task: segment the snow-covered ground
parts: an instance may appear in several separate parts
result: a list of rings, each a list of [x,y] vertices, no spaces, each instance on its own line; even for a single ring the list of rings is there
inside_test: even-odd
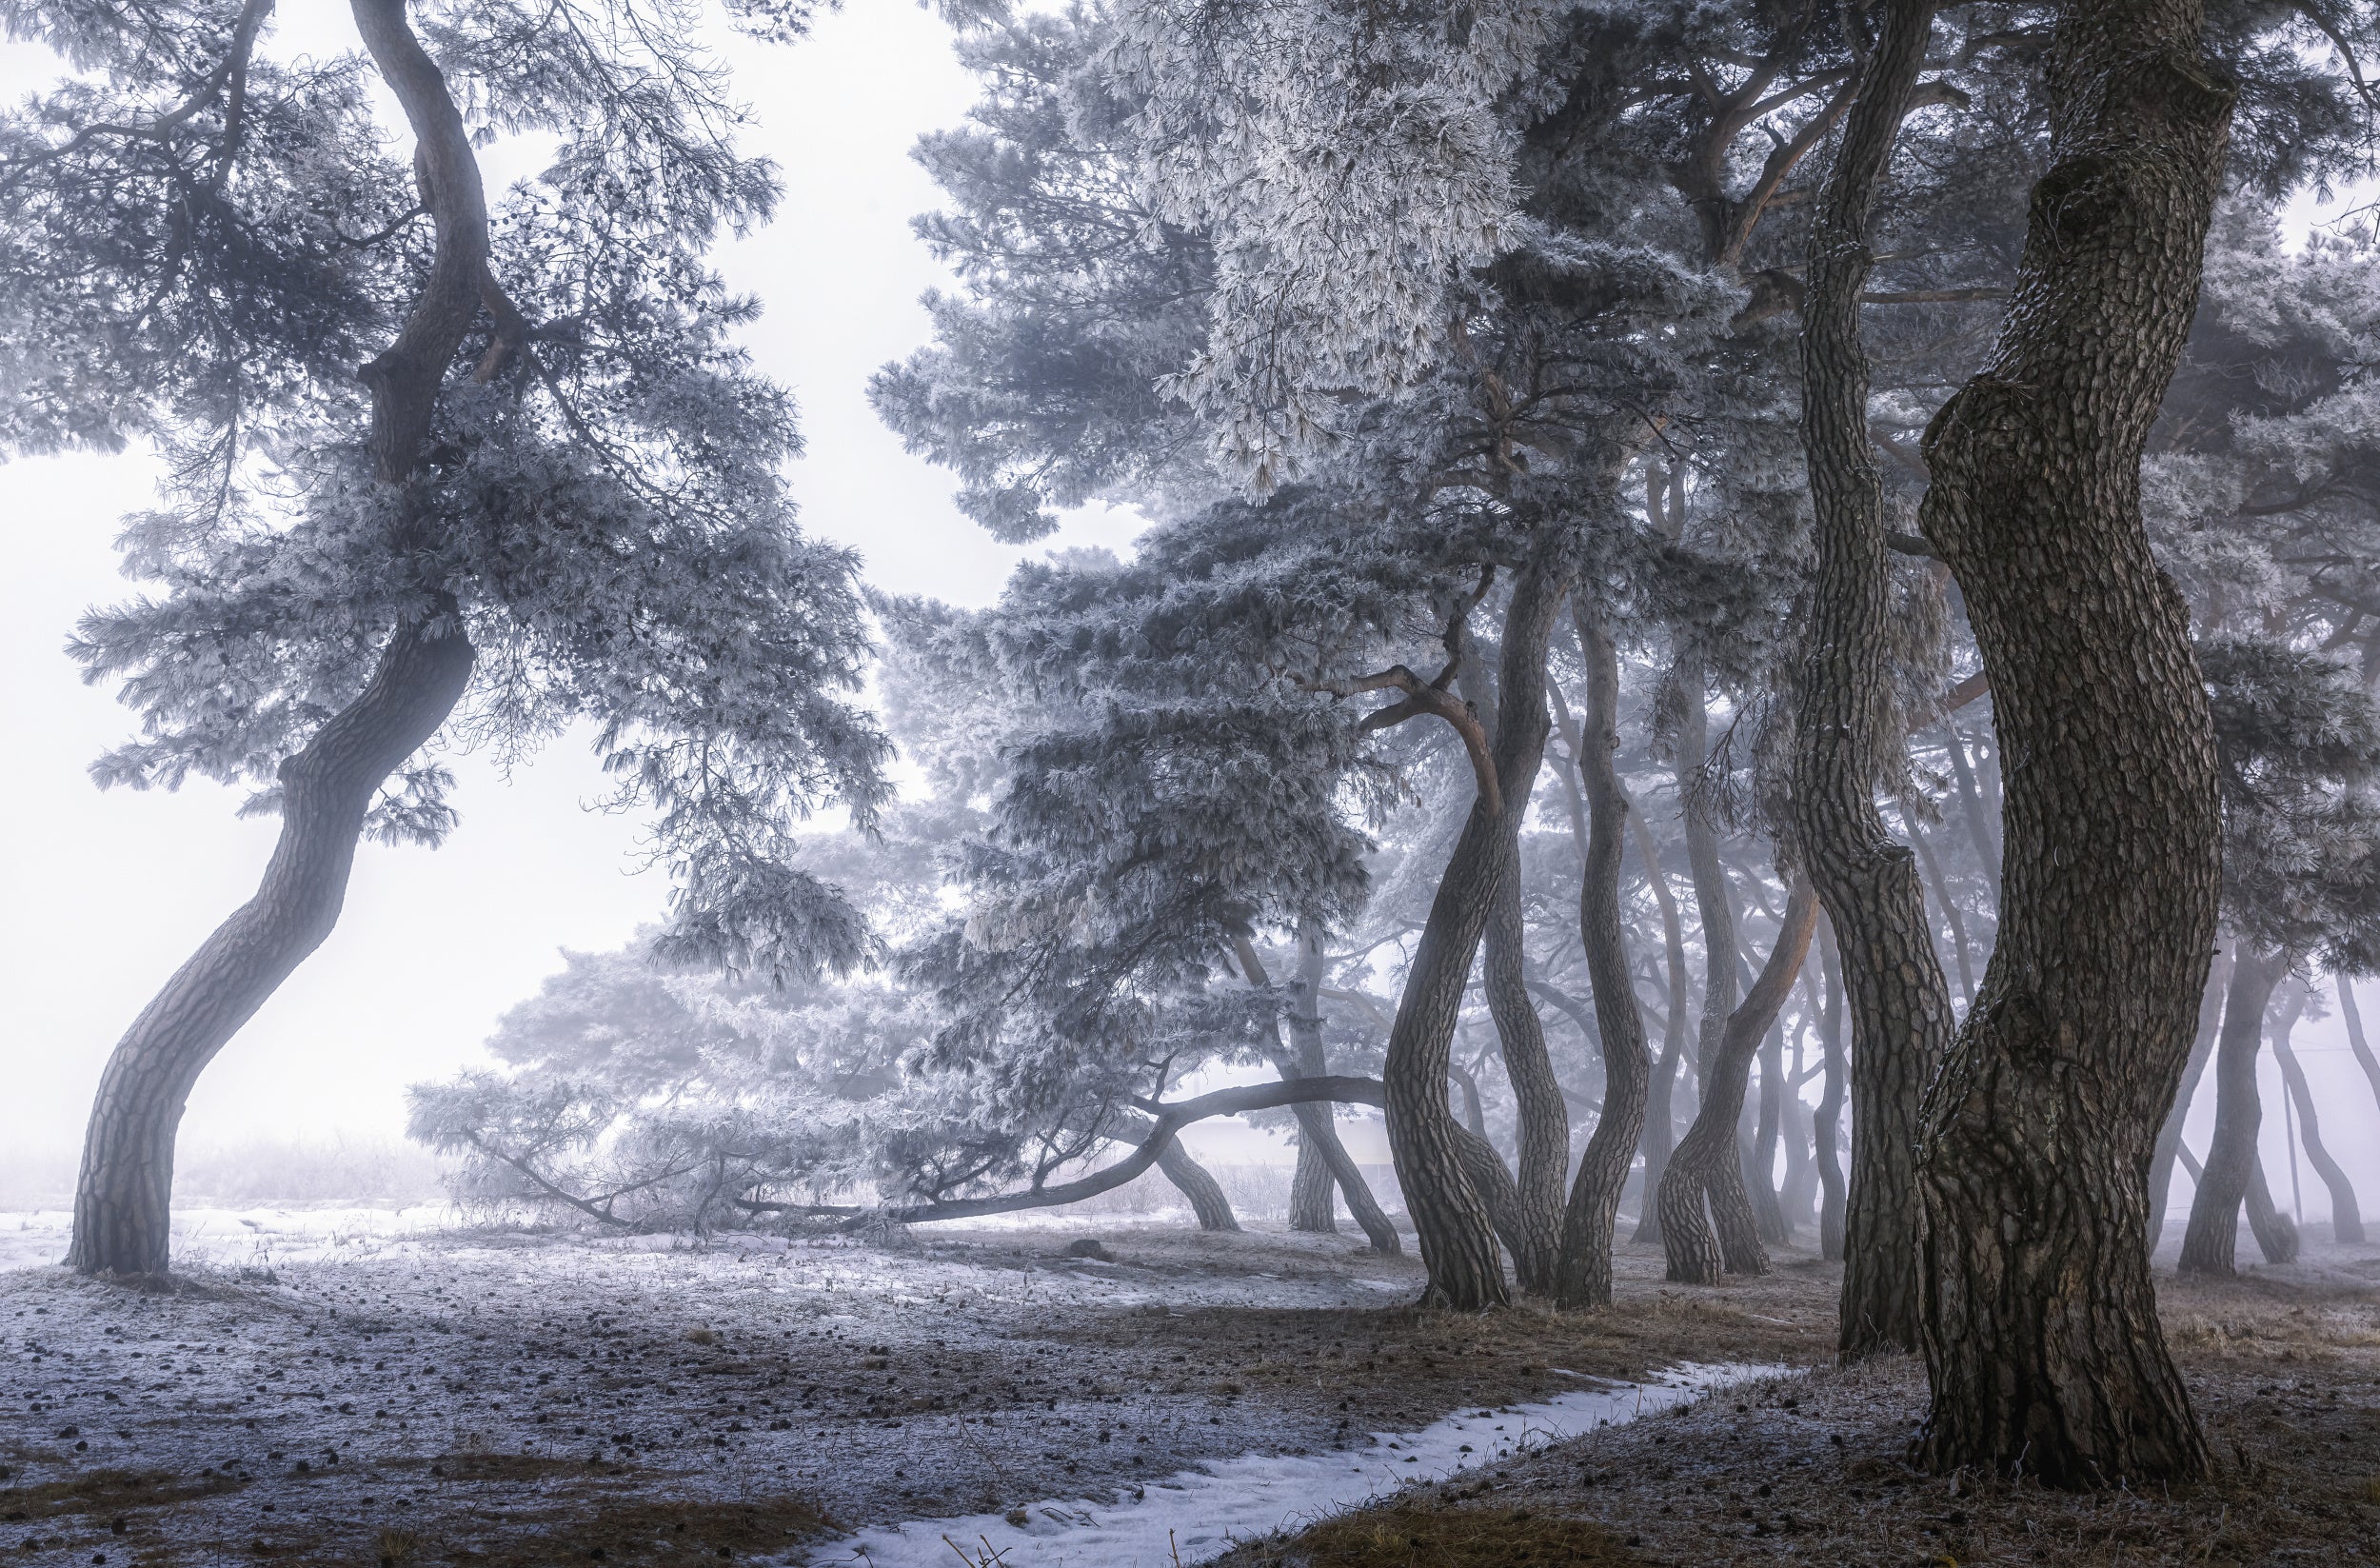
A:
[[[1676,1407],[1714,1388],[1780,1369],[1772,1367],[1687,1365],[1650,1379],[1582,1388],[1541,1401],[1460,1412],[1417,1432],[1371,1434],[1361,1444],[1316,1455],[1249,1454],[1135,1486],[1121,1499],[1045,1500],[998,1514],[918,1521],[868,1530],[791,1558],[816,1568],[946,1568],[952,1559],[1002,1568],[1156,1568],[1206,1561],[1240,1540],[1311,1522],[1418,1482],[1441,1480],[1477,1466],[1505,1462],[1565,1439]]]

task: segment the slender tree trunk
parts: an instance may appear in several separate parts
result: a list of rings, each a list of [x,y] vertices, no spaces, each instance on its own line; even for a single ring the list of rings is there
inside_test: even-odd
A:
[[[1818,1179],[1812,1152],[1815,1140],[1814,1122],[1807,1104],[1797,1094],[1788,1096],[1785,1104],[1787,1119],[1785,1130],[1786,1173],[1781,1196],[1787,1242],[1795,1241],[1801,1227],[1812,1220]]]
[[[2235,1246],[2241,1205],[2262,1171],[2257,1148],[2262,1110],[2256,1080],[2265,1017],[2272,993],[2289,969],[2285,955],[2258,953],[2243,941],[2236,954],[2215,1057],[2216,1120],[2202,1175],[2197,1185],[2179,1262],[2181,1274],[2229,1277],[2235,1272]]]
[[[1569,1158],[1569,1112],[1551,1061],[1541,1019],[1529,993],[1525,975],[1523,917],[1517,824],[1526,814],[1525,800],[1506,807],[1517,839],[1508,859],[1509,873],[1496,896],[1485,935],[1483,982],[1516,1103],[1521,1245],[1513,1254],[1517,1283],[1526,1295],[1545,1295],[1554,1291]]]
[[[1823,921],[1820,941],[1826,1001],[1820,1017],[1824,1060],[1822,1097],[1814,1117],[1815,1154],[1821,1193],[1819,1225],[1821,1256],[1830,1261],[1841,1261],[1845,1254],[1847,1191],[1838,1157],[1841,1119],[1848,1094],[1849,1067],[1845,1057],[1843,991],[1840,968],[1830,923]]]
[[[1473,1138],[1493,1146],[1488,1134],[1479,1086],[1475,1072],[1458,1062],[1450,1062],[1450,1078],[1460,1097],[1462,1105],[1462,1126]]]
[[[2174,1161],[2182,1150],[2183,1131],[2199,1083],[2211,1058],[2232,972],[2231,944],[2227,943],[2215,954],[2202,996],[2193,1045],[2174,1102],[2163,1121],[2152,1157],[2148,1189],[2152,1217],[2146,1234],[2152,1255],[2161,1245]]]
[[[1659,1244],[1660,1231],[1656,1195],[1676,1134],[1674,1094],[1688,1035],[1686,961],[1679,908],[1663,871],[1649,824],[1632,809],[1638,853],[1662,917],[1669,993],[1661,1053],[1653,1069],[1643,1139],[1645,1200],[1633,1240],[1638,1243]]]
[[[1383,1256],[1400,1256],[1401,1242],[1395,1226],[1381,1209],[1360,1171],[1337,1134],[1333,1109],[1326,1103],[1301,1102],[1293,1106],[1299,1129],[1299,1150],[1316,1149],[1374,1251]],[[1319,1077],[1328,1070],[1319,1017],[1321,982],[1319,938],[1310,930],[1300,933],[1300,996],[1290,1013],[1294,1048],[1283,1048],[1277,1033],[1273,1042],[1274,1061],[1282,1077]],[[1270,977],[1253,944],[1241,938],[1234,946],[1243,971],[1252,985],[1269,986]]]
[[[2054,1486],[2139,1485],[2203,1473],[2208,1451],[2161,1332],[2145,1243],[2149,1156],[2184,1066],[2215,935],[2220,891],[2220,809],[2212,724],[2180,592],[2156,566],[2140,512],[2140,466],[2149,433],[2189,334],[2233,97],[2205,55],[2201,0],[2104,0],[2062,8],[2047,63],[2050,169],[2034,189],[2016,288],[1990,363],[1938,411],[1925,437],[1931,486],[1918,523],[1958,580],[1991,685],[2004,779],[2003,904],[1995,949],[1973,1007],[1927,1097],[1919,1161],[1924,1343],[1934,1398],[1920,1447],[1934,1469],[2031,1470]]]
[[[2299,1253],[2300,1240],[2296,1223],[2276,1206],[2270,1190],[2267,1176],[2259,1155],[2252,1165],[2243,1201],[2251,1232],[2267,1263],[2277,1265],[2294,1262]]]
[[[1883,35],[1869,57],[1811,233],[1802,345],[1805,442],[1813,498],[1817,562],[1798,692],[1794,801],[1800,844],[1833,926],[1850,1008],[1852,1146],[1838,1347],[1845,1360],[1917,1346],[1920,1316],[1915,1265],[1919,1212],[1914,1161],[1922,1090],[1950,1041],[1953,1018],[1912,851],[1890,835],[1874,802],[1889,749],[1898,744],[1886,654],[1893,615],[1883,493],[1868,432],[1869,365],[1860,334],[1859,302],[1874,262],[1867,243],[1872,208],[1931,35],[1932,0],[1895,0],[1884,7]]]
[[[1966,738],[1954,719],[1944,722],[1949,738],[1948,750],[1963,817],[1985,873],[1996,918],[2000,895],[2001,847],[1993,821],[1994,813],[1987,807],[1968,753]]]
[[[2276,1033],[2273,1047],[2290,1095],[2294,1103],[2299,1134],[2310,1161],[2330,1192],[2334,1241],[2343,1244],[2363,1242],[2366,1238],[2357,1198],[2347,1173],[2330,1154],[2321,1140],[2316,1104],[2306,1075],[2291,1042],[2291,1029],[2285,1027]]]
[[[455,625],[453,603],[433,587],[431,615],[394,626],[360,693],[280,765],[282,831],[255,895],[219,926],[137,1017],[105,1066],[83,1148],[69,1263],[80,1272],[156,1279],[169,1271],[170,1199],[176,1133],[188,1097],[207,1064],[336,925],[366,815],[382,783],[442,726],[468,683],[475,652]],[[402,0],[355,0],[353,10],[365,45],[417,136],[416,169],[437,234],[429,272],[395,342],[359,373],[372,399],[368,445],[378,481],[394,488],[413,480],[442,383],[478,311],[489,239],[479,172],[463,122],[439,72],[409,30]],[[426,534],[435,525],[418,515],[404,526]]]
[[[1608,1306],[1612,1296],[1612,1258],[1618,1201],[1642,1138],[1652,1068],[1633,980],[1619,890],[1630,811],[1616,772],[1618,680],[1616,647],[1593,598],[1598,586],[1582,582],[1573,593],[1573,619],[1586,668],[1584,722],[1574,748],[1587,803],[1591,830],[1580,892],[1580,934],[1590,971],[1605,1079],[1602,1109],[1575,1176],[1563,1218],[1555,1298],[1562,1308]]]
[[[1681,1283],[1716,1284],[1722,1272],[1759,1276],[1770,1267],[1740,1183],[1726,1179],[1737,1166],[1734,1135],[1749,1082],[1751,1062],[1807,954],[1819,905],[1812,884],[1797,875],[1770,957],[1743,1002],[1725,1022],[1719,1049],[1707,1071],[1701,1107],[1675,1152],[1656,1200],[1661,1208],[1669,1279]]]
[[[1515,1252],[1522,1238],[1526,1220],[1518,1187],[1501,1154],[1488,1139],[1470,1129],[1458,1127],[1456,1132],[1457,1155],[1467,1181],[1479,1196],[1488,1215],[1493,1233],[1507,1253]]]
[[[1509,1298],[1484,1202],[1463,1175],[1446,1095],[1451,1045],[1466,983],[1500,880],[1517,874],[1515,839],[1502,821],[1500,804],[1482,794],[1475,803],[1443,874],[1411,963],[1382,1066],[1387,1125],[1396,1168],[1429,1276],[1421,1304],[1469,1311],[1505,1303]],[[1567,571],[1535,561],[1517,572],[1501,637],[1498,724],[1492,766],[1501,802],[1525,803],[1541,759],[1546,734],[1545,664],[1554,615],[1569,585]]]
[[[1168,1139],[1158,1159],[1159,1171],[1189,1201],[1200,1231],[1206,1232],[1237,1232],[1241,1229],[1226,1195],[1213,1175],[1183,1149],[1178,1137]]]
[[[1321,946],[1311,929],[1300,929],[1299,946],[1299,980],[1289,1017],[1289,1035],[1299,1076],[1319,1076],[1328,1072],[1320,1009]],[[1297,1164],[1291,1189],[1290,1226],[1295,1231],[1328,1235],[1337,1231],[1334,1199],[1335,1181],[1331,1163],[1319,1140],[1309,1135],[1301,1119]],[[1319,1107],[1327,1128],[1329,1107]]]
[[[1786,1096],[1782,1024],[1773,1024],[1759,1055],[1761,1075],[1756,1125],[1752,1144],[1753,1156],[1746,1177],[1760,1239],[1770,1245],[1784,1245],[1792,1241],[1777,1186],[1776,1160],[1783,1132]]]
[[[1949,930],[1963,1002],[1972,1007],[1974,992],[1973,978],[1968,936],[1962,912],[1954,899],[1946,876],[1924,830],[1912,823],[1911,840],[1935,901],[1941,908]]]
[[[2336,988],[2351,1051],[2370,1082],[2376,1105],[2380,1105],[2380,1062],[2368,1042],[2351,982],[2347,976],[2336,976]]]

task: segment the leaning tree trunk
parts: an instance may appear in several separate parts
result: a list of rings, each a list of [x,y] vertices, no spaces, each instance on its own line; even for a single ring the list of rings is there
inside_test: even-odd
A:
[[[2380,1064],[2368,1042],[2350,980],[2345,975],[2336,976],[2336,990],[2351,1051],[2370,1084],[2376,1104],[2380,1104]]]
[[[2152,1213],[2145,1234],[2152,1256],[2161,1246],[2174,1164],[2180,1152],[2189,1111],[2213,1050],[2232,973],[2231,947],[2219,947],[2211,962],[2210,975],[2202,992],[2198,1021],[2192,1049],[2174,1102],[2165,1118],[2152,1154],[2148,1189]]]
[[[282,831],[255,895],[218,927],[136,1018],[104,1068],[83,1148],[69,1265],[85,1273],[160,1278],[169,1267],[169,1208],[176,1134],[188,1097],[207,1064],[336,925],[366,814],[383,781],[440,728],[466,687],[475,653],[457,625],[453,603],[432,586],[429,613],[394,626],[360,693],[280,765]],[[368,446],[378,482],[395,491],[415,478],[441,385],[478,312],[489,242],[484,196],[466,129],[438,70],[410,32],[402,0],[353,0],[361,38],[417,136],[416,170],[437,236],[427,277],[392,346],[359,372],[372,401]],[[418,537],[432,530],[418,514],[403,525]]]
[[[1226,1194],[1215,1177],[1184,1149],[1178,1136],[1169,1135],[1159,1151],[1156,1164],[1162,1175],[1189,1202],[1201,1232],[1237,1232],[1241,1229]],[[1136,1130],[1144,1138],[1154,1123],[1141,1118]]]
[[[2244,1197],[2244,1205],[2251,1232],[2267,1263],[2278,1265],[2295,1261],[2300,1249],[2300,1238],[2295,1221],[2277,1207],[2269,1187],[2267,1174],[2259,1157],[2253,1162]]]
[[[1887,7],[1883,34],[1869,60],[1811,231],[1803,316],[1804,432],[1817,556],[1799,681],[1793,802],[1799,844],[1831,921],[1849,1004],[1852,1148],[1837,1346],[1844,1359],[1915,1347],[1920,1338],[1915,1243],[1919,1218],[1914,1158],[1922,1092],[1951,1038],[1953,1017],[1912,850],[1890,835],[1874,802],[1890,749],[1900,744],[1888,664],[1892,607],[1884,496],[1868,432],[1869,366],[1860,333],[1860,298],[1874,261],[1867,242],[1874,201],[1932,32],[1933,0],[1898,0]]]
[[[1619,1198],[1642,1135],[1651,1071],[1641,1015],[1633,987],[1619,889],[1629,810],[1616,771],[1618,676],[1616,645],[1593,598],[1600,585],[1582,582],[1573,593],[1573,617],[1586,668],[1586,709],[1575,747],[1588,805],[1589,838],[1580,889],[1580,935],[1589,968],[1605,1071],[1602,1107],[1576,1175],[1563,1217],[1555,1300],[1565,1309],[1608,1306],[1612,1294],[1612,1254]]]
[[[2216,1120],[2208,1153],[2195,1193],[2179,1260],[2181,1274],[2227,1277],[2235,1272],[2235,1248],[2241,1207],[2261,1172],[2258,1145],[2262,1107],[2256,1079],[2266,1014],[2274,989],[2289,970],[2286,955],[2258,953],[2243,940],[2236,954],[2215,1057]],[[2260,1241],[2279,1235],[2270,1222],[2258,1228]]]
[[[1848,1093],[1848,1065],[1844,1052],[1844,1008],[1841,976],[1831,929],[1822,919],[1821,962],[1826,996],[1820,1021],[1824,1058],[1824,1076],[1821,1099],[1814,1116],[1815,1148],[1821,1192],[1819,1221],[1821,1257],[1831,1261],[1841,1261],[1845,1255],[1847,1191],[1838,1155],[1841,1119]]]
[[[1796,875],[1771,955],[1743,1002],[1724,1022],[1719,1049],[1707,1069],[1700,1110],[1675,1151],[1656,1200],[1661,1207],[1669,1280],[1684,1283],[1717,1284],[1722,1272],[1758,1276],[1770,1270],[1741,1182],[1726,1180],[1731,1172],[1740,1173],[1735,1134],[1749,1081],[1751,1062],[1807,954],[1819,904],[1810,882]]]
[[[1681,921],[1676,900],[1667,882],[1649,825],[1632,809],[1638,853],[1662,917],[1669,1000],[1664,1023],[1662,1050],[1653,1068],[1642,1142],[1644,1161],[1644,1200],[1633,1240],[1637,1243],[1659,1244],[1660,1235],[1657,1202],[1653,1201],[1676,1140],[1674,1098],[1688,1032],[1686,962]]]
[[[2180,591],[2156,565],[2140,513],[2140,466],[2149,432],[2189,334],[2233,97],[2206,58],[2203,0],[2100,0],[2063,7],[2048,53],[2049,169],[2034,189],[2015,289],[1990,363],[1938,411],[1924,439],[1932,483],[1918,523],[1958,580],[1992,688],[2004,783],[2003,901],[1997,943],[1973,1007],[1927,1097],[1919,1158],[1924,1349],[1934,1395],[1920,1450],[1936,1470],[2031,1471],[2053,1486],[2139,1484],[2202,1474],[2208,1452],[2158,1321],[2145,1240],[2149,1156],[2185,1062],[2214,939],[2220,894],[2220,808],[2212,723]]]
[[[1447,863],[1414,953],[1390,1035],[1382,1072],[1387,1127],[1395,1166],[1428,1275],[1421,1304],[1470,1311],[1508,1302],[1508,1293],[1486,1206],[1463,1175],[1446,1095],[1451,1044],[1468,979],[1497,891],[1505,877],[1516,875],[1517,841],[1501,818],[1526,801],[1542,757],[1547,729],[1544,665],[1555,613],[1568,586],[1568,571],[1535,560],[1517,572],[1501,637],[1497,731],[1489,767],[1497,795],[1479,793]]]
[[[2276,1031],[2273,1042],[2276,1058],[2297,1115],[2299,1136],[2308,1158],[2330,1192],[2334,1241],[2343,1244],[2361,1244],[2366,1239],[2357,1198],[2348,1175],[2323,1145],[2319,1130],[2316,1104],[2305,1072],[2292,1047],[2291,1034],[2302,1002]]]
[[[1299,1125],[1301,1166],[1305,1149],[1314,1149],[1344,1197],[1350,1211],[1376,1254],[1400,1256],[1401,1244],[1396,1227],[1381,1209],[1360,1171],[1337,1133],[1332,1106],[1319,1102],[1299,1102],[1292,1107]],[[1283,1078],[1324,1076],[1328,1067],[1320,1028],[1321,952],[1318,936],[1309,930],[1300,934],[1299,995],[1289,1016],[1293,1047],[1283,1048],[1277,1029],[1271,1042],[1273,1059]],[[1241,938],[1234,950],[1250,983],[1269,987],[1270,977],[1253,943]]]

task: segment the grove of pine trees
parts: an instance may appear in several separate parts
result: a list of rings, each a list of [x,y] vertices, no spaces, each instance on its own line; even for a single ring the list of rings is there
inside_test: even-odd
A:
[[[1922,1459],[2083,1488],[2192,1479],[2210,1452],[2159,1324],[2150,1260],[2187,1161],[2186,1273],[2230,1274],[2243,1212],[2268,1258],[2299,1245],[2260,1164],[2258,1062],[2270,1038],[2340,1239],[2362,1236],[2353,1184],[2321,1139],[2369,1136],[2380,1090],[2350,985],[2380,963],[2380,229],[2363,213],[2308,229],[2291,202],[2370,177],[2380,16],[2357,0],[1864,0],[1157,1],[950,12],[980,104],[916,149],[943,196],[915,230],[951,275],[925,343],[872,381],[874,407],[996,539],[1031,543],[1093,501],[1146,519],[1132,552],[1049,551],[979,609],[884,593],[797,524],[783,473],[801,448],[790,398],[737,345],[762,302],[726,289],[712,250],[772,211],[775,171],[739,149],[733,50],[798,41],[798,5],[680,0],[355,0],[347,52],[277,52],[272,0],[9,0],[0,15],[69,70],[0,122],[0,437],[13,452],[149,447],[169,479],[123,543],[144,594],[84,618],[71,652],[140,715],[138,735],[94,765],[103,784],[236,784],[282,825],[260,884],[129,1023],[108,1064],[85,1141],[70,1262],[88,1274],[165,1276],[176,1128],[198,1075],[334,926],[363,838],[436,844],[455,820],[443,753],[587,734],[674,880],[670,910],[627,950],[576,955],[491,1038],[499,1066],[412,1092],[414,1136],[458,1158],[464,1196],[612,1227],[916,1223],[1063,1204],[1160,1170],[1210,1229],[1238,1221],[1178,1134],[1227,1114],[1294,1133],[1293,1224],[1418,1250],[1428,1308],[1609,1307],[1616,1244],[1655,1242],[1681,1287],[1758,1274],[1799,1234],[1843,1263],[1838,1354],[1918,1353],[1931,1381]],[[2317,1106],[2290,1039],[2334,989],[2374,1102]],[[1341,1106],[1383,1111],[1398,1193],[1377,1193],[1337,1130]],[[540,173],[491,192],[479,153],[512,136],[551,143]],[[2191,1151],[2183,1119],[2211,1092],[2212,1143]],[[371,129],[385,94],[410,140]]]

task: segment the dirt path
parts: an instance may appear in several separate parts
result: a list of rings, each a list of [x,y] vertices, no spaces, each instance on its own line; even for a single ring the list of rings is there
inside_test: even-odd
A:
[[[1832,1280],[1807,1259],[1755,1285],[1697,1294],[1659,1286],[1653,1256],[1625,1257],[1618,1310],[1572,1319],[1528,1310],[1477,1317],[1411,1312],[1418,1264],[1374,1258],[1352,1239],[1115,1226],[1101,1230],[1112,1261],[1066,1256],[1082,1228],[920,1231],[902,1247],[744,1238],[699,1250],[567,1237],[453,1236],[351,1248],[264,1269],[201,1271],[176,1295],[140,1295],[42,1268],[0,1272],[0,1561],[149,1563],[664,1562],[783,1556],[823,1527],[996,1510],[1047,1496],[1112,1493],[1220,1455],[1318,1452],[1375,1431],[1418,1428],[1462,1405],[1518,1401],[1687,1360],[1811,1363],[1831,1344]]]

